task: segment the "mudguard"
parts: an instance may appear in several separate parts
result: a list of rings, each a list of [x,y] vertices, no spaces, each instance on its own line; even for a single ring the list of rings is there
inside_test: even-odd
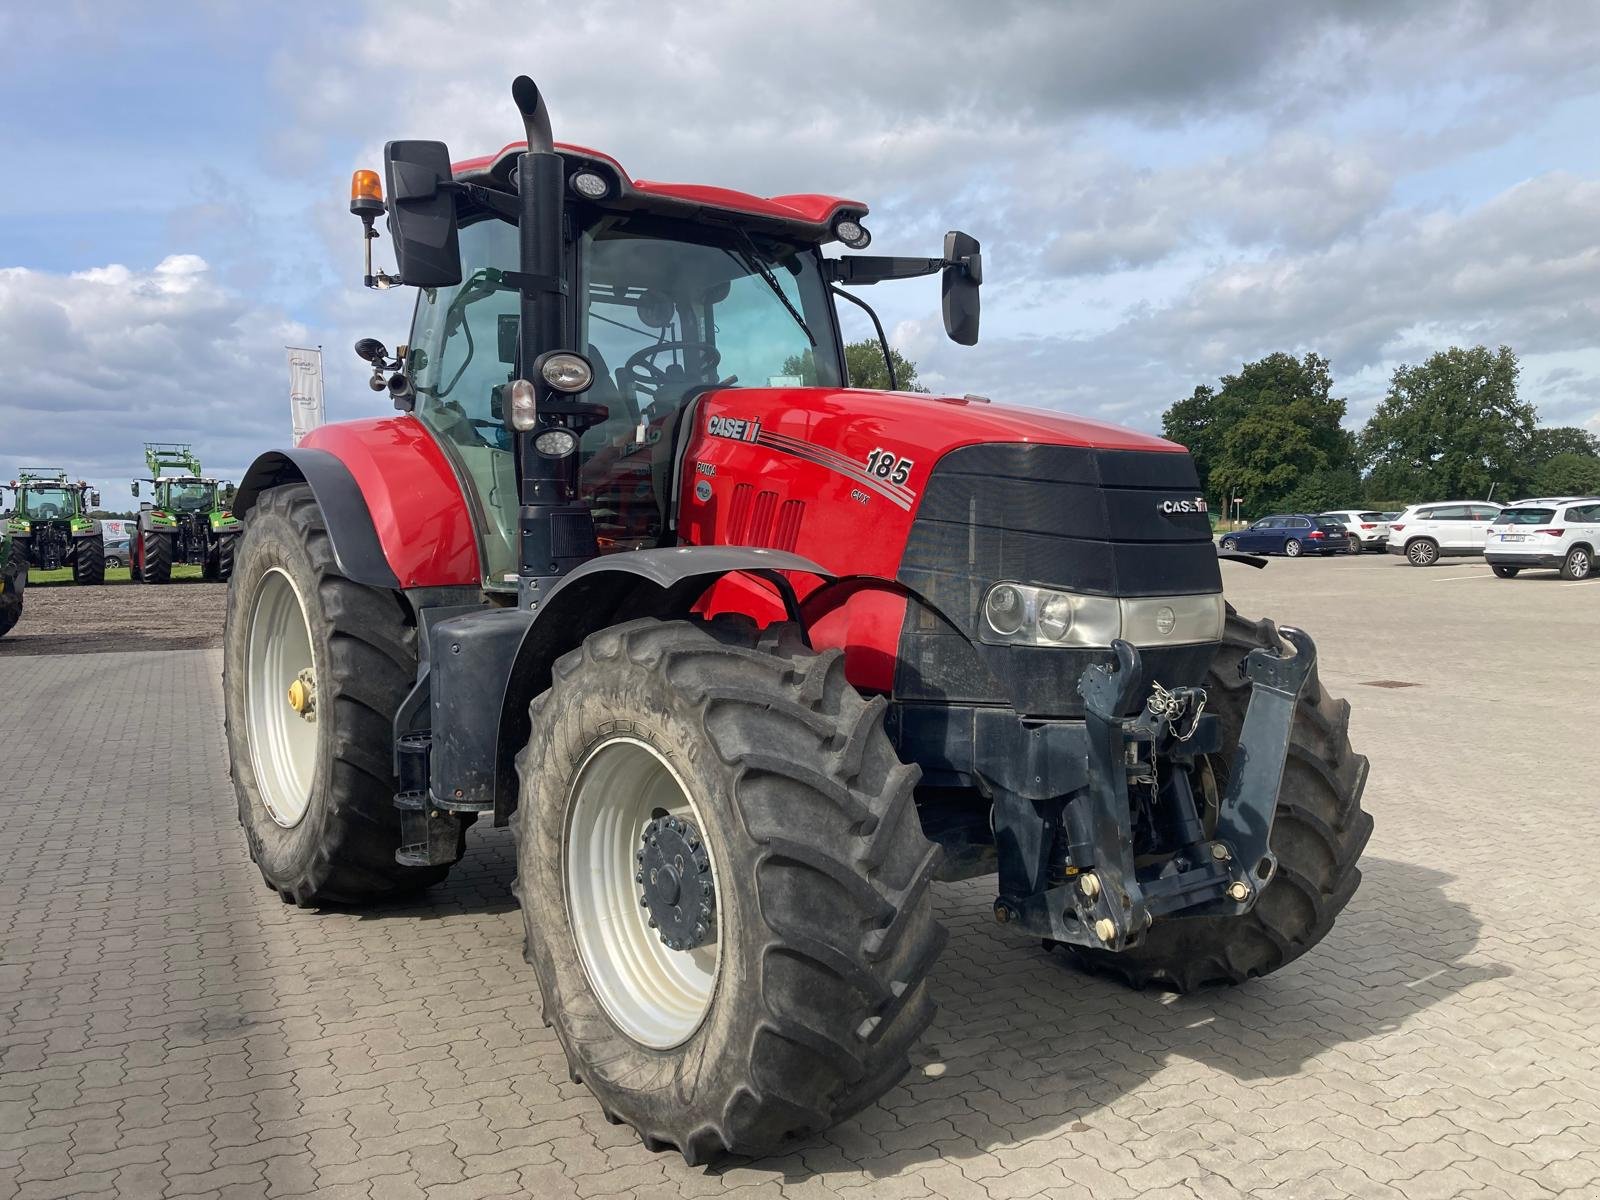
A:
[[[250,511],[262,489],[302,480],[310,487],[323,513],[336,562],[341,573],[354,582],[373,587],[399,589],[401,584],[383,551],[366,501],[349,468],[328,451],[298,447],[293,449],[268,451],[259,456],[246,473],[237,490],[232,512],[241,519]]]
[[[595,630],[639,617],[687,617],[705,591],[718,579],[732,572],[752,572],[772,584],[792,615],[798,618],[798,604],[782,571],[833,578],[820,564],[793,553],[750,547],[692,546],[627,552],[588,561],[561,580],[537,609],[498,609],[469,613],[438,622],[430,632],[430,700],[434,733],[430,792],[441,808],[457,811],[493,811],[499,823],[514,809],[518,790],[512,757],[528,739],[528,702],[549,685],[553,663]]]

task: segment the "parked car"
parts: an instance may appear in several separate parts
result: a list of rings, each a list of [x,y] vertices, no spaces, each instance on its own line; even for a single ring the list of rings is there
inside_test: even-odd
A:
[[[1221,549],[1257,553],[1281,553],[1290,557],[1297,557],[1303,554],[1330,554],[1347,552],[1351,545],[1342,524],[1307,514],[1288,514],[1263,517],[1244,530],[1224,535],[1221,541]]]
[[[117,568],[126,567],[130,560],[130,541],[125,537],[119,541],[110,541],[105,544],[105,563],[108,568]]]
[[[1476,556],[1483,554],[1489,524],[1500,511],[1502,506],[1482,501],[1446,501],[1409,506],[1390,527],[1386,548],[1389,553],[1404,555],[1412,565],[1422,567],[1434,565],[1441,557]]]
[[[1336,510],[1320,514],[1319,520],[1336,522],[1344,528],[1350,540],[1350,548],[1353,553],[1369,550],[1383,551],[1387,541],[1389,524],[1383,513],[1373,510]]]
[[[1589,497],[1542,501],[1520,501],[1503,509],[1488,526],[1484,556],[1498,577],[1512,578],[1525,569],[1543,568],[1558,569],[1563,579],[1586,579],[1596,572],[1596,554],[1600,549],[1600,498]]]

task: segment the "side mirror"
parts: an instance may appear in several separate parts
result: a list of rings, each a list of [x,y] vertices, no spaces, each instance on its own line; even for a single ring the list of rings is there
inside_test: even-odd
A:
[[[229,482],[224,484],[222,491],[222,499],[225,504],[231,505],[235,498],[237,493],[237,488],[233,483]]]
[[[951,231],[946,234],[943,257],[949,265],[942,272],[942,303],[944,324],[948,336],[960,345],[976,345],[979,333],[980,304],[979,291],[982,281],[982,268],[980,246],[977,240],[960,231]]]
[[[133,497],[138,497],[140,493],[139,483],[135,480],[131,486],[131,493]]]
[[[520,333],[520,315],[516,313],[503,313],[498,316],[497,330],[498,350],[498,359],[502,364],[513,366],[516,362]]]
[[[380,341],[371,337],[358,340],[354,346],[355,353],[363,360],[376,365],[387,358],[388,354],[387,347]]]
[[[449,151],[444,143],[427,141],[392,141],[385,146],[385,166],[389,199],[389,227],[394,243],[398,274],[404,284],[426,288],[458,285],[462,278]]]
[[[101,497],[99,491],[91,491],[89,494],[89,503],[91,508],[101,508]]]

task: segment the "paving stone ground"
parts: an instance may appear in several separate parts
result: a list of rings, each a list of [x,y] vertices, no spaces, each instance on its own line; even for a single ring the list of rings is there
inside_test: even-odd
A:
[[[244,852],[222,757],[216,650],[51,655],[0,660],[0,1200],[59,1197],[774,1196],[918,1197],[1523,1197],[1600,1195],[1600,892],[1596,885],[1595,702],[1600,674],[1600,585],[1495,580],[1477,564],[1416,571],[1394,561],[1364,559],[1227,570],[1240,606],[1305,624],[1323,645],[1324,679],[1354,702],[1353,736],[1373,762],[1366,803],[1378,819],[1361,892],[1320,950],[1265,981],[1180,999],[1090,980],[991,922],[985,882],[942,887],[937,900],[953,935],[934,979],[943,1007],[906,1080],[873,1109],[780,1158],[691,1169],[606,1123],[541,1023],[537,989],[521,960],[509,841],[502,831],[474,831],[471,855],[424,903],[359,911],[296,911],[264,888]]]

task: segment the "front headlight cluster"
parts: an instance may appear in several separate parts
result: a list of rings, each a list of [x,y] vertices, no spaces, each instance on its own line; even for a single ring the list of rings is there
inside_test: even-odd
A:
[[[1181,645],[1220,640],[1225,616],[1224,600],[1219,593],[1156,597],[1114,597],[1086,595],[1004,581],[992,587],[983,600],[980,640],[986,643],[1053,647],[1106,647],[1119,637],[1141,646]]]

